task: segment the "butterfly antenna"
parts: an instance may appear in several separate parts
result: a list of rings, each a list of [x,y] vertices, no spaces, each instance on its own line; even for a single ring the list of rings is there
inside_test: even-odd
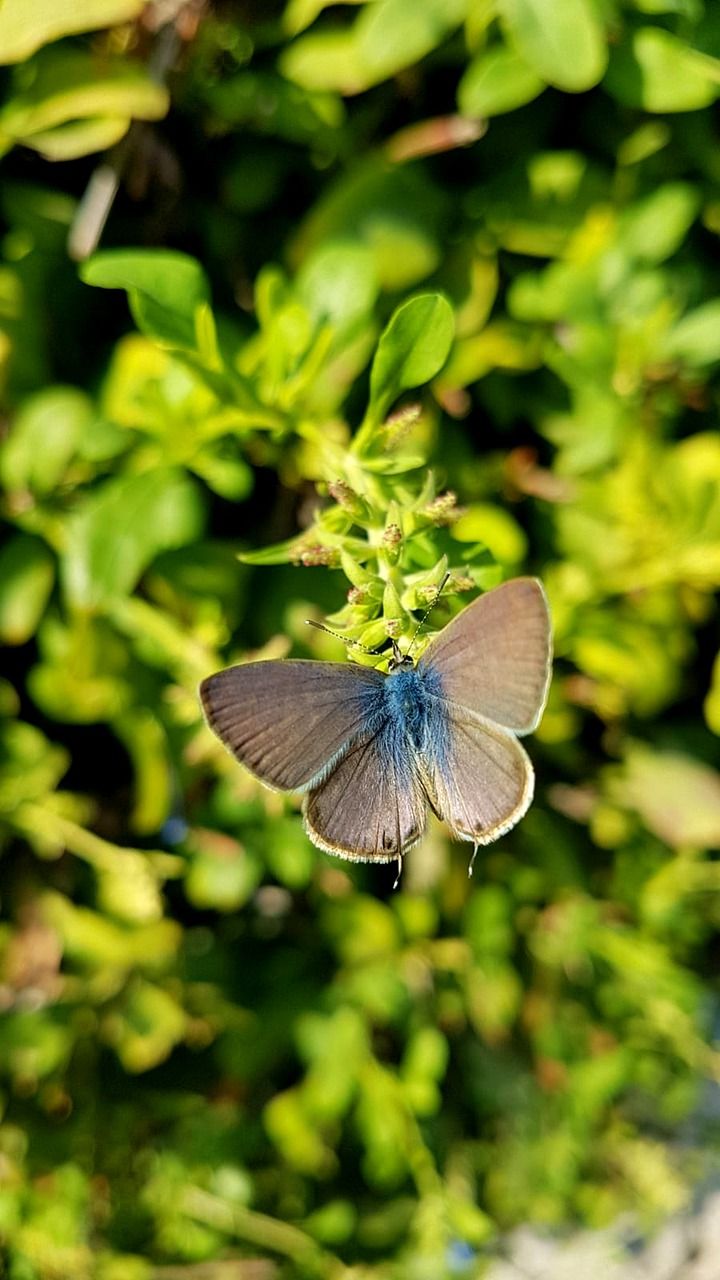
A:
[[[306,619],[306,624],[326,633],[341,641],[346,645],[359,648],[362,651],[370,655],[375,655],[380,651],[377,649],[372,649],[364,645],[358,641],[347,637],[329,628],[323,624],[310,619]]]
[[[330,635],[349,646],[355,647],[370,655],[377,655],[381,650],[383,646],[379,648],[369,648],[358,641],[349,638],[329,628],[324,624],[311,619],[306,619],[306,624]],[[436,605],[444,588],[450,577],[450,572],[446,572],[439,586],[433,599],[422,616],[412,636],[406,657],[410,654],[417,636],[425,621]]]
[[[416,638],[429,615],[437,604],[442,592],[450,577],[449,570],[444,576],[439,586],[433,599],[426,609],[417,625],[410,642],[406,656],[409,656],[415,643]]]

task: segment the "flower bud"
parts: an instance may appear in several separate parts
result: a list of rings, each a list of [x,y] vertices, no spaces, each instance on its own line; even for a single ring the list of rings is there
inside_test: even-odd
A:
[[[400,555],[400,551],[403,539],[400,527],[395,523],[389,523],[386,527],[383,534],[382,543],[384,549],[388,560],[391,564],[397,563]]]
[[[457,507],[457,498],[455,492],[447,491],[446,493],[439,495],[425,507],[423,512],[424,516],[437,526],[448,525],[458,519],[461,513],[461,509]]]
[[[296,561],[307,567],[323,566],[328,567],[337,567],[339,563],[339,554],[336,549],[317,544],[308,544],[301,548],[296,557]]]
[[[328,491],[335,501],[356,520],[363,521],[368,518],[368,509],[366,504],[352,488],[345,482],[341,480],[337,480],[328,484]]]

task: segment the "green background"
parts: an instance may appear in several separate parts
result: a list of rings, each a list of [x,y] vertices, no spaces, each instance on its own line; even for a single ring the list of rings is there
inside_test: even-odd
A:
[[[503,1233],[518,1223],[603,1226],[627,1215],[644,1232],[681,1209],[717,1164],[717,1122],[702,1104],[717,1077],[720,667],[714,594],[720,580],[720,294],[719,7],[695,0],[393,0],[334,6],[315,0],[184,10],[164,27],[136,0],[4,0],[0,7],[0,358],[4,543],[0,551],[2,912],[0,931],[0,1272],[15,1280],[439,1279],[480,1275]],[[447,570],[452,577],[424,638],[477,593],[523,571],[541,575],[553,609],[557,665],[546,715],[529,748],[537,770],[537,799],[518,829],[481,852],[469,883],[466,854],[435,823],[392,892],[394,868],[349,866],[317,852],[304,837],[296,801],[258,789],[201,724],[197,682],[241,656],[341,658],[339,643],[304,626],[312,616],[369,645],[408,635]],[[101,244],[92,226],[106,163],[119,179]]]

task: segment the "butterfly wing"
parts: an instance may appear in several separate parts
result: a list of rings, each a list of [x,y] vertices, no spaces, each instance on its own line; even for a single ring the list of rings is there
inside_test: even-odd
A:
[[[534,787],[534,773],[527,754],[511,733],[462,709],[446,705],[447,713],[446,747],[442,759],[430,763],[425,784],[433,809],[450,828],[455,838],[485,845],[501,836],[519,821],[531,803]]]
[[[306,797],[303,808],[306,831],[312,841],[322,850],[353,861],[394,861],[420,840],[425,828],[427,802],[404,737],[394,740],[394,727],[391,723],[385,730],[352,745],[341,761],[323,782]]]
[[[318,782],[362,732],[385,677],[373,670],[359,665],[301,660],[283,660],[250,663],[227,669],[207,678],[201,685],[200,694],[208,724],[236,758],[265,784],[281,790],[303,790]]]
[[[420,673],[430,668],[439,676],[444,698],[519,734],[529,733],[537,726],[544,708],[550,680],[552,651],[550,617],[544,590],[537,579],[518,578],[500,586],[477,599],[452,620],[432,642],[418,664]]]

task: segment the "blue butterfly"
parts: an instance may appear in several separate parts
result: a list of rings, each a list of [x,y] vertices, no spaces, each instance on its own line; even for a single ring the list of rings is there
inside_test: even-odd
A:
[[[358,664],[297,660],[255,662],[233,667],[205,679],[200,692],[208,724],[237,759],[263,783],[277,790],[305,792],[303,810],[306,833],[321,850],[353,861],[399,861],[424,834],[428,804],[456,838],[483,846],[505,833],[526,813],[532,799],[535,778],[530,760],[516,738],[536,728],[546,702],[551,672],[551,625],[546,597],[539,580],[521,577],[504,584],[473,601],[434,638],[416,665],[395,646],[387,675]]]

